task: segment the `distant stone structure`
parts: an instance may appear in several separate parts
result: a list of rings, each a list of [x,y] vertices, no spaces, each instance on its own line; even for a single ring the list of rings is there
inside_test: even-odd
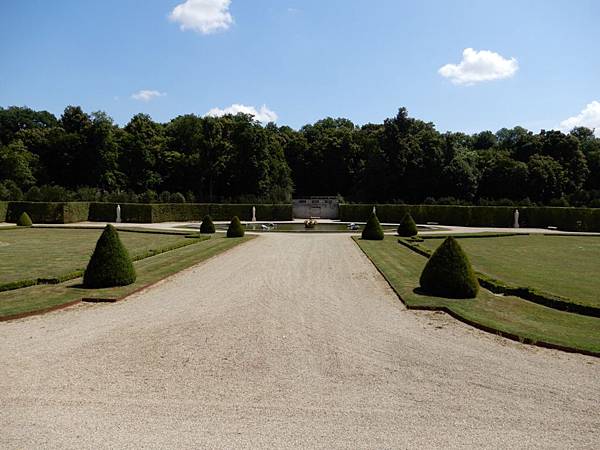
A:
[[[335,196],[313,196],[310,197],[293,200],[293,216],[296,218],[308,219],[312,218],[329,219],[335,219],[339,218],[339,199]]]

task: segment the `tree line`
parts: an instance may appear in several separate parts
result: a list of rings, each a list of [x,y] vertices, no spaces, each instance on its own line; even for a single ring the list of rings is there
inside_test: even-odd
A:
[[[600,141],[589,128],[578,127],[569,132],[545,131],[536,134],[521,127],[469,134],[454,132],[439,133],[433,124],[409,117],[405,107],[381,124],[356,125],[347,119],[326,118],[297,130],[272,123],[263,126],[251,116],[242,114],[219,117],[180,116],[166,123],[158,123],[145,114],[137,114],[122,128],[103,112],[86,113],[79,106],[68,106],[60,117],[25,107],[0,108],[0,200],[63,201],[67,200],[137,202],[289,202],[292,196],[339,195],[347,201],[364,202],[475,204],[538,204],[562,206],[600,206]]]

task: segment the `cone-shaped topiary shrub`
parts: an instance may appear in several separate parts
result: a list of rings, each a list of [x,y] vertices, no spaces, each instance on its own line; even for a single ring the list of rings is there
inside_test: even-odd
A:
[[[203,234],[211,234],[215,233],[215,227],[210,216],[211,215],[206,215],[203,219],[203,220],[200,227],[200,233]]]
[[[422,289],[428,294],[449,298],[473,298],[477,295],[479,288],[478,282],[467,256],[462,249],[454,237],[448,237],[436,250],[429,259],[420,277],[420,284]]]
[[[227,238],[243,237],[245,233],[244,228],[241,223],[238,217],[234,216],[232,219],[227,231]]]
[[[131,284],[136,281],[136,274],[132,262],[126,249],[123,245],[119,237],[116,229],[111,225],[107,225],[99,239],[84,274],[83,283],[86,288],[102,288],[118,286],[123,286]]]
[[[30,217],[27,213],[28,212],[23,212],[20,216],[17,221],[17,226],[27,227],[31,227],[32,225],[32,221]]]
[[[362,232],[362,239],[369,240],[384,240],[384,235],[383,230],[377,217],[375,213],[371,213],[371,214]]]
[[[405,214],[398,227],[397,232],[398,236],[407,237],[417,236],[418,232],[416,224],[410,213]]]

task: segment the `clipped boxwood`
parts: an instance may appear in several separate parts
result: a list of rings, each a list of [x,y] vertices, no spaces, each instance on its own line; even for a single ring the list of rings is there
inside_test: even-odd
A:
[[[106,226],[97,243],[95,249],[84,273],[83,283],[86,288],[104,288],[129,285],[135,282],[136,278],[136,274],[130,257],[126,249],[120,239],[117,230],[110,224]]]
[[[452,298],[472,298],[476,297],[479,290],[479,283],[467,256],[462,249],[455,238],[450,236],[441,244],[431,256],[424,268],[420,278],[420,284],[423,291],[428,294],[441,297]]]
[[[231,221],[227,231],[227,236],[228,238],[232,238],[243,237],[245,233],[244,228],[241,223],[238,217],[234,216]]]
[[[406,213],[410,213],[416,222],[425,224],[429,222],[435,222],[441,225],[449,225],[483,227],[497,227],[512,228],[514,221],[515,207],[495,206],[421,205],[377,205],[377,216],[385,223],[399,223]],[[519,207],[521,227],[544,228],[554,226],[561,230],[574,231],[600,231],[600,208],[544,207]],[[359,221],[366,216],[373,206],[365,204],[341,204],[339,208],[340,220],[347,222]]]
[[[200,227],[200,233],[203,234],[211,234],[215,233],[215,226],[209,214],[204,217]]]
[[[400,223],[397,230],[397,235],[404,237],[412,237],[418,235],[418,230],[415,222],[410,213],[406,213]]]
[[[372,212],[362,232],[362,239],[367,240],[384,240],[384,235],[383,230],[379,221],[376,214]]]
[[[33,225],[31,219],[27,213],[28,212],[23,212],[19,217],[16,223],[18,225],[16,226],[25,227],[30,227]]]

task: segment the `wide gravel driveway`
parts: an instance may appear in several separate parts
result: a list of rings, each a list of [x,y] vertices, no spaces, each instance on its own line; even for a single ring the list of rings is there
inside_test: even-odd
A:
[[[86,305],[0,325],[0,448],[289,448],[294,447],[345,448],[478,447],[598,448],[600,432],[600,364],[595,358],[527,346],[475,330],[440,313],[408,312],[348,235],[271,234],[263,236],[186,271],[122,303],[111,305]]]

